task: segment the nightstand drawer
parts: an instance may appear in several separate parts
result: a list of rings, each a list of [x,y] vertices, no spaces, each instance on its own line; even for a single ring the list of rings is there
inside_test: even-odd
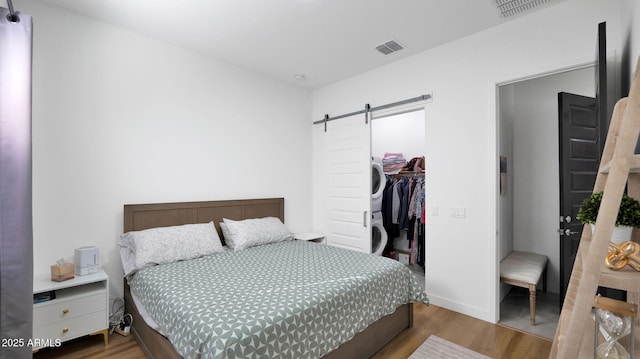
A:
[[[83,297],[70,299],[57,302],[53,300],[34,307],[33,322],[34,327],[38,327],[60,321],[70,319],[92,313],[100,311],[104,312],[106,304],[106,293],[102,293]]]
[[[105,310],[77,317],[59,321],[46,325],[38,326],[34,326],[34,330],[33,334],[34,338],[49,340],[60,339],[64,341],[70,339],[83,335],[106,329],[108,325],[106,321],[107,315]]]
[[[41,345],[46,346],[52,344],[57,345],[64,341],[99,332],[103,334],[105,345],[108,345],[108,329],[109,323],[108,298],[109,276],[101,269],[98,273],[79,276],[62,282],[52,282],[49,275],[34,278],[34,294],[51,292],[55,293],[55,299],[33,304],[33,336]]]

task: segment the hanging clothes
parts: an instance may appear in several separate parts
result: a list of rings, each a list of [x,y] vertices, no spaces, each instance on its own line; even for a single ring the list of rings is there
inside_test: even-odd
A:
[[[388,234],[387,250],[391,250],[393,245],[393,239],[400,237],[400,230],[405,230],[407,233],[408,246],[410,250],[410,264],[418,263],[424,267],[425,215],[425,180],[422,175],[412,176],[403,175],[399,176],[395,175],[387,175],[383,197],[382,207],[383,225]]]
[[[412,188],[410,201],[408,207],[408,216],[410,219],[410,227],[407,232],[407,238],[410,243],[410,263],[417,263],[424,266],[424,258],[423,254],[424,250],[424,224],[421,217],[416,214],[421,214],[424,204],[424,178],[419,177],[413,180],[414,184]]]
[[[424,223],[420,223],[417,227],[418,231],[417,248],[417,254],[416,263],[424,268],[425,264],[425,227]]]
[[[399,181],[402,188],[401,196],[400,211],[398,221],[401,229],[405,230],[409,230],[409,222],[408,213],[410,196],[409,198],[410,190],[410,184],[411,180],[407,178],[403,178],[403,179]]]
[[[402,199],[404,198],[403,191],[403,187],[401,181],[396,180],[393,184],[392,201],[392,215],[391,219],[393,224],[400,224],[400,214],[402,210]]]
[[[393,177],[387,176],[383,193],[382,206],[383,226],[386,232],[389,239],[387,242],[387,247],[392,249],[393,243],[393,238],[399,237],[399,228],[397,223],[393,223],[394,214],[393,207],[394,196],[395,186],[395,182]]]

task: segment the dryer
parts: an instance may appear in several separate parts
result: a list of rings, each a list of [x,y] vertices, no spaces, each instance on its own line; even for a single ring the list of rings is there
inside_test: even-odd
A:
[[[382,255],[388,241],[388,237],[383,225],[383,220],[381,212],[374,212],[372,216],[371,227],[371,253],[377,255]]]
[[[372,166],[372,207],[371,209],[372,213],[379,212],[382,210],[382,198],[386,183],[386,179],[384,173],[381,159],[373,157]]]

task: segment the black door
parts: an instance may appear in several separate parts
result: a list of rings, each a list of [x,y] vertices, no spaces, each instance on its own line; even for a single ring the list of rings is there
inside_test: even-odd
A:
[[[592,193],[606,134],[598,118],[596,99],[594,98],[561,92],[558,96],[559,122],[559,144],[560,154],[559,158],[560,174],[560,270],[560,300],[562,305],[566,293],[582,232],[583,224],[575,219],[582,201]]]

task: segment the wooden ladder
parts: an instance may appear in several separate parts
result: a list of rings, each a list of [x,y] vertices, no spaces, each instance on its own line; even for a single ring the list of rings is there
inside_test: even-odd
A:
[[[629,95],[616,103],[612,116],[593,192],[604,192],[597,219],[595,234],[587,225],[583,230],[577,254],[549,358],[593,358],[594,325],[592,311],[593,304],[598,286],[619,289],[627,291],[627,302],[640,303],[640,273],[628,267],[615,271],[608,269],[605,264],[609,244],[622,196],[626,186],[628,195],[636,199],[640,199],[640,155],[635,155],[634,152],[640,131],[640,59],[639,59]],[[636,358],[640,358],[640,324],[637,317],[634,321]],[[640,242],[640,232],[634,228],[632,241]]]

